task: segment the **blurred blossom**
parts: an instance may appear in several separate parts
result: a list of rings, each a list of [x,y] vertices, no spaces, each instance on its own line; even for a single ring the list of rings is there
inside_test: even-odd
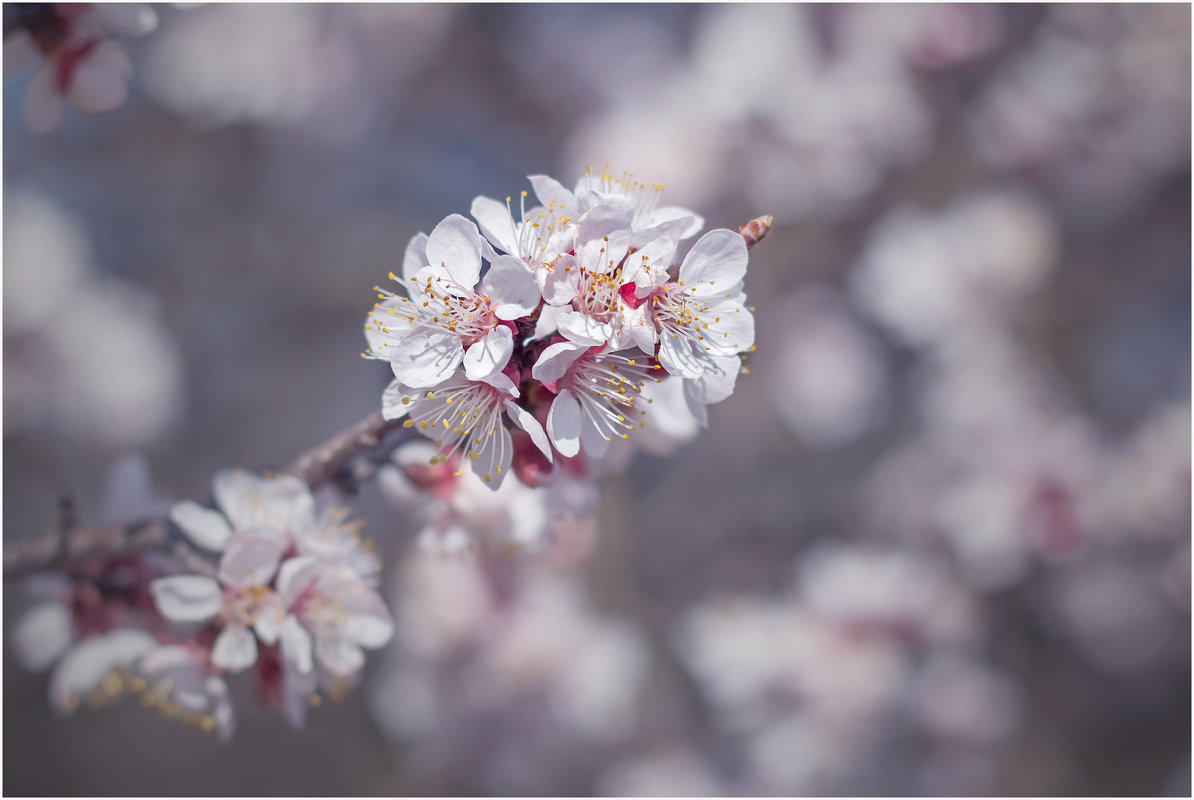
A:
[[[955,701],[980,714],[1003,715],[1003,721],[948,734],[967,737],[978,748],[996,744],[1013,731],[1009,709],[994,707],[1006,699],[1008,681],[982,672],[941,672],[957,658],[950,655],[976,631],[976,621],[965,611],[965,591],[936,566],[915,556],[839,546],[802,560],[797,583],[785,597],[765,601],[730,596],[701,603],[690,612],[676,640],[680,653],[709,697],[727,734],[740,738],[745,748],[743,791],[754,794],[849,793],[868,772],[856,768],[861,761],[882,761],[885,743],[923,730],[940,736],[957,718],[927,709],[921,717],[906,718],[900,713],[901,701],[919,686],[940,686],[956,693]]]
[[[124,46],[110,37],[112,33],[139,35],[152,31],[157,25],[157,14],[149,4],[135,3],[114,4],[102,3],[10,3],[4,13],[4,70],[6,74],[18,71],[40,58],[45,59],[27,85],[24,101],[25,118],[30,128],[39,132],[49,131],[58,125],[68,104],[82,114],[98,114],[112,111],[125,103],[134,66]]]
[[[803,442],[816,447],[832,447],[847,443],[878,423],[886,406],[887,373],[878,343],[850,314],[839,295],[826,287],[810,287],[800,291],[785,301],[772,304],[771,313],[783,323],[777,342],[768,346],[777,348],[778,353],[765,370],[771,397],[782,418]]]
[[[1015,732],[1020,698],[1014,683],[1005,675],[982,663],[951,655],[935,655],[921,674],[915,696],[918,713],[927,731],[932,735],[946,742],[957,741],[981,746],[999,742]]]
[[[323,7],[295,5],[215,5],[197,10],[166,28],[155,42],[146,67],[147,90],[157,101],[201,128],[241,123],[281,126],[304,125],[318,133],[345,140],[360,136],[378,112],[376,96],[399,95],[447,34],[455,10],[445,5],[349,5],[332,12]]]
[[[853,290],[860,303],[894,335],[914,347],[944,342],[963,327],[997,323],[1043,283],[1054,265],[1057,235],[1045,210],[1029,197],[1020,194],[992,193],[971,196],[937,214],[905,207],[888,213],[870,234],[853,275]]]
[[[551,785],[551,762],[583,758],[591,748],[628,733],[635,721],[648,662],[644,641],[631,626],[594,612],[581,586],[564,572],[538,571],[517,575],[520,569],[508,563],[417,556],[406,561],[394,584],[398,621],[397,634],[371,690],[374,714],[386,733],[413,746],[410,768],[421,769],[466,758],[473,765],[465,785],[515,791]],[[480,716],[501,727],[504,735],[473,751],[468,731]],[[542,770],[529,769],[535,758],[551,757]],[[518,776],[507,771],[514,763],[520,764]]]
[[[118,447],[145,445],[163,434],[181,410],[181,368],[179,350],[160,319],[157,300],[143,290],[119,280],[92,276],[87,238],[75,222],[44,198],[18,191],[11,193],[6,213],[5,261],[6,373],[6,430],[53,430],[58,435],[94,445]]]
[[[859,41],[868,43],[880,51],[889,48],[915,66],[927,69],[946,69],[987,54],[1000,41],[1003,26],[1000,9],[996,5],[977,3],[943,3],[939,4],[885,4],[856,9]]]
[[[1174,642],[1168,630],[1168,617],[1172,612],[1165,602],[1159,582],[1146,571],[1125,563],[1096,562],[1079,566],[1060,576],[1054,587],[1053,596],[1059,633],[1071,641],[1090,662],[1101,669],[1116,672],[1142,671],[1156,665]]]
[[[7,337],[33,332],[44,324],[46,318],[83,282],[91,266],[90,242],[76,222],[47,198],[27,190],[8,190],[5,226],[8,233],[4,240],[3,253],[7,266],[4,277],[4,292],[10,297],[4,308],[4,332]]]
[[[50,688],[51,705],[60,713],[68,713],[75,710],[81,703],[100,704],[121,694],[123,690],[121,671],[129,669],[142,658],[157,648],[158,644],[154,637],[142,630],[121,628],[89,638],[70,650],[62,659],[51,677]]]
[[[725,794],[725,790],[700,754],[681,748],[671,748],[666,750],[633,757],[613,764],[602,771],[595,793],[602,796],[627,797],[705,797]]]
[[[982,54],[997,38],[999,25],[993,9],[986,7],[906,7],[840,6],[831,10],[792,6],[731,5],[703,7],[690,64],[664,68],[659,81],[621,93],[610,106],[579,127],[569,147],[576,164],[597,157],[621,164],[650,164],[655,177],[701,206],[728,189],[742,186],[752,204],[787,219],[839,213],[876,187],[887,168],[920,159],[930,143],[929,119],[912,83],[908,62],[929,66],[951,65]],[[633,121],[650,117],[655,123],[645,130]],[[751,158],[738,157],[749,147]]]
[[[576,531],[575,524],[588,519],[598,499],[597,486],[589,479],[562,473],[547,487],[532,488],[517,480],[506,481],[495,491],[470,469],[453,462],[429,464],[438,449],[430,442],[419,440],[403,444],[392,454],[391,462],[379,469],[378,481],[391,503],[410,514],[420,527],[417,535],[421,547],[451,554],[477,550],[505,553],[539,551],[556,539],[561,530]]]
[[[325,10],[311,5],[214,5],[195,10],[165,28],[156,39],[146,64],[146,86],[152,97],[166,107],[202,127],[244,123],[292,125],[308,121],[317,114],[349,118],[341,121],[352,127],[352,120],[369,113],[355,88],[361,68],[352,44],[342,29],[329,23]]]
[[[979,151],[994,165],[1041,167],[1080,205],[1090,208],[1121,208],[1167,170],[1189,163],[1190,117],[1190,10],[1187,6],[1155,4],[1127,6],[1053,6],[1023,55],[1006,65],[972,111],[971,130]]]
[[[1098,521],[1098,531],[1102,536],[1142,541],[1179,539],[1188,532],[1191,494],[1190,475],[1191,406],[1187,403],[1163,406],[1151,415],[1103,462],[1098,484],[1091,498],[1094,513]]]
[[[864,630],[875,628],[899,636],[907,636],[922,640],[962,643],[972,635],[975,624],[970,599],[961,587],[952,580],[940,564],[912,553],[854,549],[839,547],[814,551],[805,556],[798,569],[804,602],[823,616],[844,625]]]

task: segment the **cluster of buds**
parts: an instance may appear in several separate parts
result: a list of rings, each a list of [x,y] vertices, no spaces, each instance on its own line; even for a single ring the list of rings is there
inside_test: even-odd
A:
[[[472,221],[455,213],[409,243],[400,275],[389,275],[404,291],[397,293],[378,288],[380,300],[366,319],[367,357],[389,361],[395,377],[382,396],[382,414],[432,439],[436,447],[431,463],[448,464],[458,472],[465,462],[494,491],[511,469],[530,487],[553,483],[562,459],[580,470],[642,426],[651,397],[650,384],[669,379],[681,381],[688,410],[703,424],[706,406],[729,397],[741,367],[740,354],[753,348],[755,323],[742,291],[749,239],[765,231],[765,222],[746,233],[718,228],[703,235],[677,264],[678,243],[699,233],[704,219],[684,208],[658,205],[663,188],[588,170],[572,191],[547,176],[529,177],[538,204],[528,209],[525,190],[516,215],[510,204],[478,196],[471,206]]]
[[[157,14],[149,4],[12,3],[4,5],[4,27],[5,73],[14,72],[40,60],[41,65],[32,79],[26,95],[25,114],[30,127],[39,131],[52,130],[60,121],[67,103],[80,113],[97,114],[114,110],[125,102],[133,70],[132,63],[125,48],[112,37],[113,33],[140,35],[153,30],[157,24]]]

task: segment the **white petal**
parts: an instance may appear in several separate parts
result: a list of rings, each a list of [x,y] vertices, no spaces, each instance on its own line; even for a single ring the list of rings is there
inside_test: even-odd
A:
[[[473,472],[481,478],[489,489],[497,491],[503,481],[512,461],[513,449],[511,436],[505,425],[499,423],[494,426],[490,436],[487,432],[476,459],[472,463]],[[481,434],[476,429],[473,434]]]
[[[563,254],[536,270],[536,280],[543,298],[548,305],[562,306],[570,304],[576,296],[579,277],[575,255]]]
[[[277,570],[283,554],[289,545],[288,540],[269,530],[253,530],[236,534],[230,539],[219,566],[219,578],[224,585],[236,588],[268,585]]]
[[[51,703],[58,712],[65,713],[74,710],[81,698],[94,691],[113,668],[129,666],[147,654],[159,647],[158,641],[145,631],[130,629],[119,629],[114,631],[89,638],[73,648],[65,655],[52,674],[49,689]]]
[[[590,270],[611,269],[625,257],[630,243],[630,233],[627,222],[623,227],[623,216],[607,206],[601,206],[594,210],[581,222],[577,236],[576,256],[580,264]]]
[[[133,70],[131,59],[123,48],[114,42],[106,41],[96,46],[76,67],[67,90],[67,99],[75,109],[84,114],[96,114],[109,112],[123,104],[128,96],[128,86]]]
[[[705,370],[699,378],[685,381],[684,386],[685,395],[694,402],[705,405],[721,402],[732,394],[741,365],[740,359],[736,355],[711,357],[707,360]]]
[[[540,302],[540,291],[533,273],[521,260],[512,256],[498,256],[492,262],[489,270],[482,281],[483,293],[490,298],[496,316],[503,320],[512,320],[531,314]]]
[[[705,346],[709,347],[712,354],[722,356],[738,353],[747,349],[755,342],[754,315],[738,302],[733,300],[710,303],[709,309],[701,315],[710,326],[705,332]]]
[[[74,629],[73,618],[69,608],[61,603],[51,602],[34,605],[24,613],[14,627],[12,641],[13,651],[20,663],[28,670],[39,672],[47,669],[65,653],[74,639]]]
[[[402,269],[403,279],[410,281],[419,270],[429,265],[427,253],[428,235],[420,232],[413,237],[405,249]]]
[[[402,313],[402,308],[410,303],[406,298],[393,297],[383,301],[368,314],[364,326],[364,333],[368,346],[369,354],[375,357],[388,360],[393,347],[405,337],[413,326],[411,320]]]
[[[270,592],[259,602],[254,630],[264,644],[273,645],[278,639],[285,616],[285,612],[280,596],[274,592]]]
[[[388,609],[380,596],[365,587],[363,583],[354,590],[352,598],[345,600],[343,604],[350,612],[343,629],[348,638],[362,647],[374,649],[384,646],[392,637],[394,628],[392,619]]]
[[[507,402],[505,406],[507,413],[515,424],[528,434],[534,443],[547,459],[549,463],[553,462],[553,456],[547,436],[539,422],[530,412],[511,402]]]
[[[591,346],[605,345],[612,334],[612,328],[609,324],[600,322],[579,312],[573,311],[567,311],[557,317],[556,324],[558,331],[566,338],[575,343]]]
[[[102,22],[108,28],[124,33],[134,35],[142,35],[155,29],[158,23],[157,14],[150,4],[142,3],[96,3],[92,7]]]
[[[452,214],[439,223],[429,236],[427,243],[427,261],[433,268],[445,271],[462,290],[471,290],[476,287],[481,267],[481,237],[475,224],[459,214]]]
[[[280,636],[280,650],[286,662],[294,669],[301,673],[311,672],[313,668],[311,637],[302,627],[295,616],[289,614],[283,623]]]
[[[421,389],[414,389],[403,384],[398,379],[394,379],[386,388],[382,397],[382,407],[383,417],[387,420],[396,420],[407,414],[413,406],[416,403],[424,397],[425,391]]]
[[[702,428],[708,428],[708,415],[706,406],[693,400],[689,394],[685,393],[684,398],[689,411],[698,425]]]
[[[535,329],[530,340],[540,340],[545,338],[557,331],[557,320],[559,315],[567,310],[563,307],[545,306],[541,307]]]
[[[676,239],[668,237],[660,237],[647,244],[631,255],[627,262],[628,266],[623,272],[622,279],[624,283],[635,282],[638,296],[643,296],[652,287],[666,283],[668,276],[667,269],[671,266],[674,259],[677,245]]]
[[[169,519],[179,527],[189,540],[200,547],[217,552],[223,550],[232,534],[232,530],[223,514],[188,500],[177,503],[170,509]]]
[[[667,237],[679,240],[688,238],[700,231],[704,224],[704,219],[690,210],[676,206],[659,207],[652,213],[648,221],[649,227],[636,231],[632,237],[632,246],[641,247],[661,237]]]
[[[509,207],[495,200],[479,196],[473,200],[470,212],[486,239],[505,253],[517,255],[518,251],[515,235],[514,224]]]
[[[214,580],[205,576],[195,575],[179,575],[154,580],[149,587],[159,612],[168,619],[180,622],[198,622],[213,618],[218,614],[223,604],[221,586]]]
[[[233,707],[228,697],[227,687],[223,680],[215,676],[211,676],[207,679],[206,686],[208,695],[212,697],[215,705],[211,715],[215,723],[217,738],[222,742],[227,742],[231,740],[235,731],[235,716]]]
[[[290,531],[310,524],[314,516],[314,499],[309,488],[305,482],[295,476],[283,474],[266,478],[262,480],[263,494],[262,500],[256,512],[256,518],[252,527],[273,529],[275,534],[286,540]]]
[[[740,234],[727,229],[715,229],[702,236],[685,257],[679,271],[679,280],[696,296],[708,296],[731,291],[741,282],[746,272],[748,259],[746,243]]]
[[[532,377],[543,383],[551,383],[558,380],[564,376],[570,366],[588,350],[588,345],[571,342],[557,342],[544,349],[532,369]]]
[[[240,625],[229,625],[222,630],[215,640],[211,655],[212,664],[221,669],[237,673],[252,666],[257,661],[257,649],[256,640],[252,632]]]
[[[448,379],[460,364],[464,354],[464,349],[458,336],[448,332],[422,326],[415,326],[402,342],[393,347],[390,352],[390,363],[394,375],[407,386],[419,388],[432,387]]]
[[[550,408],[547,419],[547,433],[557,450],[566,457],[574,457],[579,453],[582,416],[579,403],[570,392],[565,391],[557,395]]]
[[[284,664],[282,680],[283,702],[286,717],[293,727],[299,729],[303,727],[310,705],[309,700],[318,691],[318,677],[313,669],[301,672],[289,665]]]
[[[624,307],[622,329],[623,333],[629,336],[632,343],[646,353],[653,353],[658,339],[658,333],[652,320],[648,314],[648,307],[645,303],[637,309],[628,309]]]
[[[255,524],[256,510],[260,503],[262,491],[262,482],[259,476],[245,470],[220,470],[213,478],[213,494],[217,504],[224,513],[234,529],[245,529]]]
[[[499,373],[507,364],[513,352],[513,334],[509,327],[502,325],[497,325],[480,340],[471,345],[465,353],[463,359],[466,377],[473,381],[482,381],[495,373]]]
[[[580,443],[584,451],[593,458],[601,458],[608,448],[610,441],[597,427],[594,421],[589,417],[584,417],[581,422],[580,433]]]
[[[520,392],[518,388],[506,374],[500,371],[495,371],[481,380],[483,382],[502,392],[515,398],[519,397]]]
[[[574,194],[553,178],[545,175],[532,175],[527,177],[531,183],[540,204],[546,206],[554,200],[556,208],[561,208],[567,210],[576,208],[576,199]]]
[[[313,556],[300,556],[291,558],[283,562],[278,572],[276,586],[284,606],[290,607],[301,592],[317,578],[318,559]]]
[[[341,676],[346,676],[356,672],[363,667],[364,659],[364,654],[359,646],[345,637],[320,636],[315,642],[315,655],[321,665],[334,675]]]
[[[660,347],[658,355],[660,363],[669,374],[685,378],[698,378],[705,369],[706,357],[702,351],[699,355],[693,342],[688,338],[671,334],[666,331],[660,334]]]

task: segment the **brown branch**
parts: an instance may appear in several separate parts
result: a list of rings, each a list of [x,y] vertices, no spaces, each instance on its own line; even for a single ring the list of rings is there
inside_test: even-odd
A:
[[[82,560],[110,558],[151,549],[166,549],[171,535],[171,524],[166,518],[153,518],[126,525],[113,525],[84,529],[58,530],[36,538],[5,544],[3,554],[4,576],[10,578],[46,569],[59,568]],[[380,446],[387,435],[402,427],[401,420],[386,421],[380,411],[374,411],[364,419],[299,456],[285,471],[303,479],[313,490],[332,482],[352,460]],[[767,214],[738,227],[749,248],[760,242],[772,226],[772,217]],[[188,562],[195,562],[195,554],[175,548],[175,553]]]
[[[352,427],[335,435],[302,455],[288,467],[287,472],[300,478],[314,489],[331,481],[339,471],[353,459],[366,451],[380,446],[386,435],[401,428],[401,420],[384,420],[381,411],[376,411]]]

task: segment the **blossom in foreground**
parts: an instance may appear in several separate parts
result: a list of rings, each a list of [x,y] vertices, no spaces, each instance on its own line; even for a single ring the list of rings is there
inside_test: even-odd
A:
[[[366,317],[367,356],[389,361],[395,377],[382,396],[382,413],[436,442],[432,464],[460,461],[496,490],[510,468],[530,487],[551,483],[561,459],[583,459],[580,471],[592,469],[613,440],[626,439],[639,428],[644,409],[640,396],[647,379],[680,378],[688,411],[700,425],[707,424],[706,406],[728,398],[741,368],[739,355],[754,347],[754,321],[743,292],[748,246],[764,234],[770,218],[761,218],[747,234],[723,228],[705,233],[676,264],[679,242],[698,234],[704,220],[685,208],[659,206],[661,187],[588,171],[572,191],[545,175],[529,177],[538,204],[527,210],[525,191],[516,216],[509,204],[478,196],[470,210],[479,227],[458,215],[450,215],[428,236],[416,235],[405,252],[402,279],[406,297],[382,292],[382,302]]]
[[[502,422],[506,415],[516,426],[527,433],[546,458],[551,459],[550,447],[541,425],[529,412],[518,405],[504,392],[486,383],[470,381],[458,373],[430,391],[421,392],[402,385],[395,379],[383,395],[383,416],[392,420],[407,417],[403,424],[433,439],[439,447],[435,459],[442,462],[455,456],[466,457],[476,464],[476,473],[495,489],[500,486],[512,463],[514,450],[510,432]]]
[[[371,318],[371,352],[390,361],[396,377],[409,387],[432,387],[447,379],[462,363],[470,380],[493,379],[505,365],[513,351],[513,327],[501,323],[532,313],[539,301],[539,293],[530,271],[516,258],[494,256],[484,278],[480,279],[482,240],[474,224],[454,214],[440,223],[423,243],[417,236],[405,260],[402,280],[390,275],[408,291],[406,298],[382,291],[384,303]]]
[[[553,445],[563,456],[577,456],[582,444],[587,454],[601,458],[609,443],[616,438],[626,439],[636,428],[636,422],[643,413],[636,405],[644,383],[650,375],[651,366],[617,354],[590,354],[587,347],[569,342],[559,342],[545,349],[532,371],[533,376],[557,393],[548,413],[547,431]]]

